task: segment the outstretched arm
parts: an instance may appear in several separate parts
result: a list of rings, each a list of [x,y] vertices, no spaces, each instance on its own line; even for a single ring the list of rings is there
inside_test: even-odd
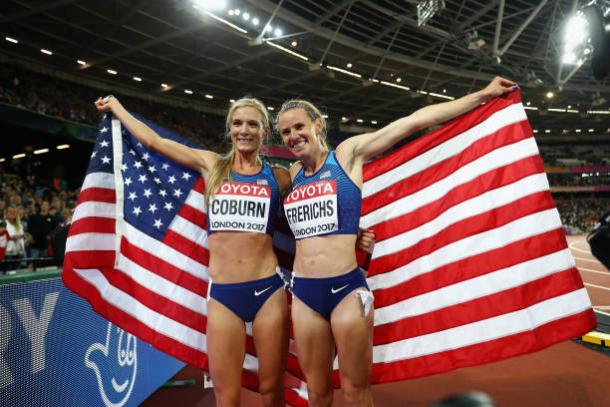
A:
[[[452,119],[469,111],[493,98],[512,91],[515,86],[514,82],[497,76],[486,88],[453,101],[427,106],[416,111],[410,115],[397,120],[375,132],[352,137],[341,143],[337,148],[337,154],[342,156],[344,162],[365,162],[369,159],[383,152],[401,140],[422,129],[437,125]]]
[[[192,148],[171,140],[161,137],[153,130],[130,114],[115,97],[110,96],[106,98],[99,98],[94,103],[98,110],[104,112],[111,112],[130,132],[133,136],[145,146],[180,164],[204,174],[212,169],[219,157],[215,152],[208,151]]]

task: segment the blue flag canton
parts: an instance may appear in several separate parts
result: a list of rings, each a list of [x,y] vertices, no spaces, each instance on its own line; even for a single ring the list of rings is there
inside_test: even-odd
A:
[[[127,130],[123,129],[123,158],[121,167],[124,189],[124,219],[142,231],[158,240],[162,240],[167,230],[177,213],[182,207],[199,175],[195,171],[181,166],[146,148],[131,135]]]
[[[110,115],[106,114],[100,124],[100,128],[99,128],[87,171],[87,174],[91,173],[100,172],[112,173],[114,164],[113,159],[112,136]]]

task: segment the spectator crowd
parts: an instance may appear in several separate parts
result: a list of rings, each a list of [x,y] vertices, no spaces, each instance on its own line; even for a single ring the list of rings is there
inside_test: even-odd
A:
[[[554,197],[563,225],[569,228],[571,232],[576,234],[589,232],[605,213],[610,211],[610,196],[606,194],[569,194],[563,193],[561,194],[555,194]]]
[[[57,239],[70,222],[71,216],[77,197],[78,191],[65,189],[61,183],[46,186],[38,184],[34,176],[22,177],[15,175],[7,175],[0,172],[0,232],[0,270],[3,274],[8,270],[22,268],[33,268],[43,265],[60,264],[63,257],[63,252],[59,252],[57,244],[63,244]]]
[[[95,126],[99,123],[100,117],[93,105],[93,101],[103,95],[102,91],[86,87],[73,83],[49,78],[17,67],[3,66],[0,70],[0,101],[42,114]],[[129,110],[151,120],[199,146],[216,151],[225,147],[224,128],[223,118],[193,110],[172,107],[121,95],[117,89],[116,95]]]
[[[66,232],[78,195],[78,190],[70,190],[65,182],[39,178],[35,168],[23,168],[0,162],[0,272],[16,268],[36,267],[40,260],[54,257],[57,266],[62,263]],[[100,118],[91,102],[99,96],[99,91],[72,83],[49,79],[41,75],[11,66],[2,66],[0,70],[0,102],[11,104],[37,113],[96,126]],[[221,118],[192,110],[176,108],[123,96],[117,93],[122,101],[131,111],[153,120],[199,146],[216,151],[225,150],[224,124]],[[557,193],[554,197],[564,225],[574,233],[588,232],[602,215],[610,209],[610,193],[596,194]],[[575,185],[610,184],[610,175],[603,173],[584,177],[580,174],[548,174],[552,185]],[[14,171],[5,175],[5,170]]]

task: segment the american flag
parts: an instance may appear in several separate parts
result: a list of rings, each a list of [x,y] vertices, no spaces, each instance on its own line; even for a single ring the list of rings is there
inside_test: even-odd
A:
[[[590,301],[567,245],[559,216],[552,198],[542,162],[518,90],[497,98],[436,130],[365,166],[361,226],[375,229],[377,241],[368,271],[368,282],[375,295],[375,317],[372,382],[376,383],[406,379],[494,361],[538,350],[558,342],[580,336],[596,325]]]
[[[205,343],[207,272],[207,259],[203,183],[199,174],[168,161],[156,153],[146,149],[115,120],[107,114],[101,124],[88,168],[74,213],[67,240],[63,279],[67,286],[90,302],[95,310],[109,320],[162,350],[202,367],[206,364]],[[175,138],[170,134],[155,126],[164,137]]]
[[[586,333],[596,324],[591,305],[567,246],[534,139],[517,91],[483,106],[365,166],[361,226],[375,229],[377,242],[369,267],[368,282],[376,297],[372,382],[379,383],[433,374],[531,352]],[[161,350],[192,365],[206,369],[205,339],[207,272],[204,189],[200,176],[142,147],[117,121],[104,118],[69,232],[64,268],[65,285],[88,300],[102,316]],[[292,340],[286,375],[286,401],[293,405],[306,405],[307,394]],[[243,378],[245,387],[257,389],[257,361],[249,325]],[[284,227],[273,238],[282,265],[289,265],[293,244]],[[163,136],[177,140],[173,134],[146,122]],[[339,385],[335,362],[334,384]]]

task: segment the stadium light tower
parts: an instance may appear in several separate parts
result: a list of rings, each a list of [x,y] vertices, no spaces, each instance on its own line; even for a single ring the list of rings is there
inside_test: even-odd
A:
[[[562,58],[562,64],[574,66],[573,73],[588,60],[592,61],[593,76],[599,81],[608,75],[610,68],[610,3],[606,0],[595,0],[580,9],[567,21],[564,31],[564,52]]]

